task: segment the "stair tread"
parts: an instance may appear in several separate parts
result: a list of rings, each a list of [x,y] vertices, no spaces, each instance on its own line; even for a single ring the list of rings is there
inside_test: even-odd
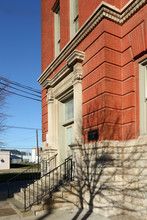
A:
[[[50,200],[52,204],[53,202],[54,208],[63,206],[63,208],[66,201],[66,194],[64,199],[63,194],[65,194],[67,190],[68,187],[68,191],[70,191],[70,187],[66,185],[65,175],[64,174],[64,170],[59,173],[55,170],[54,173],[50,173],[42,177],[29,185],[25,188],[21,188],[20,192],[14,193],[14,197],[10,199],[8,201],[12,207],[17,213],[19,215],[22,217],[32,216],[33,215],[35,211],[39,210],[46,209],[50,208]],[[24,196],[25,194],[26,201],[26,207],[30,207],[32,206],[31,210],[27,210],[27,212],[24,211]],[[36,205],[36,198],[38,198],[41,203],[41,204]],[[65,187],[65,189],[62,188],[63,184]],[[46,196],[45,192],[47,192]],[[51,196],[52,194],[52,198],[51,200]],[[50,194],[49,192],[50,189]]]
[[[35,213],[31,210],[30,210],[26,212],[24,211],[24,207],[22,203],[19,202],[21,201],[16,201],[18,200],[14,198],[11,198],[7,199],[7,200],[12,208],[14,209],[19,216],[24,217],[33,216],[34,214]]]

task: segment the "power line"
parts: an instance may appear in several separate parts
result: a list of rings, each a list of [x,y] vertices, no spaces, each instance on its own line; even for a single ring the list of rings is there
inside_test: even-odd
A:
[[[4,85],[11,88],[16,90],[19,91],[32,95],[37,97],[41,98],[41,96],[37,95],[34,94],[20,89],[16,88],[5,83],[0,82],[0,84]],[[2,87],[2,89],[3,89],[3,88]]]
[[[20,94],[19,94],[15,92],[9,91],[11,90],[5,89],[3,87],[3,90],[9,93],[20,96],[21,97],[27,98],[30,99],[37,101],[40,101],[41,103],[41,99],[38,99],[27,96]]]
[[[1,148],[0,146],[0,149],[6,150],[4,149],[9,150],[15,150],[22,149],[26,150],[27,149],[31,149],[35,147],[31,147],[27,148],[28,147],[24,148],[22,147],[10,148]]]
[[[11,81],[13,80],[8,80],[7,78],[0,76],[0,79],[7,82],[22,88],[35,92],[41,94],[41,91],[37,89],[33,88],[29,86],[27,86],[23,84],[21,84],[17,82]]]
[[[11,147],[13,148],[9,147],[4,148],[0,147],[0,149],[5,149],[3,150],[7,149],[6,150],[10,149],[11,150],[24,149],[28,149],[37,148],[33,146],[34,147],[14,147],[16,148]],[[43,147],[38,147],[41,148]]]
[[[17,126],[11,126],[7,125],[3,127],[9,128],[22,129],[33,130],[37,130],[35,129],[42,131],[42,129],[36,128],[25,127]]]

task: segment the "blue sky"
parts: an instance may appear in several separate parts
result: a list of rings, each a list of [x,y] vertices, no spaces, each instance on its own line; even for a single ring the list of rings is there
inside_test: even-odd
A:
[[[10,80],[26,85],[27,85],[40,90],[41,88],[37,80],[41,73],[41,8],[40,4],[41,0],[0,0],[0,76],[6,77]],[[25,127],[36,128],[41,128],[41,102],[26,99],[12,94],[7,97],[7,102],[2,111],[9,116],[5,119],[5,124],[11,126]],[[0,141],[4,142],[6,147],[12,148],[29,149],[36,146],[36,134],[35,130],[17,129],[12,128],[6,130],[2,133],[0,133]],[[41,147],[41,131],[39,131],[39,144]]]

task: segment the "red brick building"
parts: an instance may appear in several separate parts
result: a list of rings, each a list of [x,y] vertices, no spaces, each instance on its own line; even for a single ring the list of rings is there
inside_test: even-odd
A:
[[[147,0],[90,0],[59,0],[41,0],[41,7],[42,65],[42,74],[38,80],[42,87],[42,118],[43,140],[43,148],[50,155],[58,151],[59,158],[59,162],[61,162],[74,151],[82,146],[83,142],[90,143],[96,141],[102,145],[109,142],[113,149],[120,149],[121,161],[124,157],[124,153],[137,146],[142,148],[146,154],[147,134],[147,4]],[[140,206],[144,205],[147,198],[142,194]],[[124,201],[128,199],[128,203],[132,205],[132,200],[122,195]],[[130,169],[137,168],[143,166],[139,165],[132,165]],[[145,205],[144,218],[146,220],[147,212]],[[133,207],[139,206],[136,202]],[[144,157],[141,161],[145,164]]]

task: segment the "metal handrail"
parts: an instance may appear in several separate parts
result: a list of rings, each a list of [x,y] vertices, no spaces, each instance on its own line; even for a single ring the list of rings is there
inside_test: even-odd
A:
[[[26,187],[28,183],[32,183],[33,182],[37,179],[37,180],[41,178],[40,170],[38,170],[38,164],[35,164],[33,165],[27,169],[11,178],[7,181],[8,191],[8,197],[12,196],[14,192],[18,192],[20,189],[21,188]],[[41,159],[40,164],[45,162],[47,165],[47,163],[50,164],[52,160],[55,160],[55,167],[56,165],[56,160],[57,154],[54,155],[46,160],[42,160]],[[25,172],[28,176],[28,179],[25,178],[24,180],[23,176]],[[15,182],[16,183],[11,186],[11,191],[10,188],[10,184],[11,182]],[[46,170],[46,174],[48,171],[49,170]],[[13,191],[12,189],[13,187]]]
[[[58,154],[56,154],[46,160],[42,160],[41,163],[42,164],[43,162],[43,173],[42,173],[44,176],[44,167],[46,167],[45,172],[46,173],[48,172],[46,171],[53,170],[49,168],[52,167],[50,165],[52,160],[55,159],[55,162],[54,167],[56,167],[56,158]],[[44,164],[45,164],[45,165],[44,166]],[[41,171],[42,171],[42,170],[41,169]]]
[[[52,196],[50,195],[55,191],[57,191],[60,186],[67,182],[72,181],[72,158],[67,158],[64,163],[61,164],[42,176],[40,180],[36,180],[31,184],[28,185],[27,188],[24,189],[24,211],[27,211],[32,205],[40,203],[42,198],[48,195]]]
[[[65,159],[65,161],[71,159],[72,157],[72,155],[71,155]]]

